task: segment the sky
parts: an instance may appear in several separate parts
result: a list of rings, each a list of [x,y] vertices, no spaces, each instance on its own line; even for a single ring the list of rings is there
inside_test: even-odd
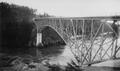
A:
[[[2,1],[15,4],[20,5],[27,6],[34,9],[37,9],[37,13],[43,14],[44,13],[49,13],[47,14],[56,16],[69,17],[79,17],[94,16],[105,16],[116,15],[120,15],[120,0],[0,0],[0,2],[4,2]]]

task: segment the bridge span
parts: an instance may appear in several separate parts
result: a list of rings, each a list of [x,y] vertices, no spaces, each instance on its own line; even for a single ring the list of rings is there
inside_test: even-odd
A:
[[[37,18],[34,20],[36,25],[37,25],[37,31],[40,33],[45,26],[48,26],[55,30],[64,41],[67,44],[69,44],[71,51],[75,57],[76,60],[80,65],[91,64],[113,58],[119,58],[120,56],[119,51],[120,47],[120,43],[118,43],[119,37],[119,33],[118,25],[116,24],[120,19],[114,19],[110,17],[89,17],[71,18],[63,18],[49,17],[46,17],[42,18]],[[116,30],[115,27],[117,27],[118,28]],[[108,22],[111,21],[112,23]]]

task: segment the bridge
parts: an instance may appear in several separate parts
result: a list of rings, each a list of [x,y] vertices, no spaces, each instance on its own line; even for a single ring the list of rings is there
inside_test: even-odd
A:
[[[70,18],[64,17],[45,17],[41,18],[37,18],[34,20],[36,25],[37,25],[37,31],[40,32],[43,28],[48,26],[50,27],[59,34],[59,35],[63,40],[64,42],[70,46],[71,51],[75,57],[76,61],[78,62],[80,66],[83,65],[90,65],[95,63],[98,62],[104,61],[110,59],[115,58],[115,59],[120,57],[119,51],[120,47],[119,36],[118,38],[118,33],[114,27],[117,27],[117,24],[113,24],[114,21],[112,20],[116,20],[119,21],[120,19],[114,19],[110,17],[68,17]]]

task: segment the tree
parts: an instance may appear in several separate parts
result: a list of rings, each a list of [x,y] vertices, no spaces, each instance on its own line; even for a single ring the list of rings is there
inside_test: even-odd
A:
[[[35,12],[37,11],[34,9],[29,8],[24,6],[19,6],[14,4],[10,4],[3,2],[1,3],[0,4],[0,18],[2,22],[0,23],[1,29],[1,34],[0,32],[2,40],[1,41],[1,46],[4,51],[4,48],[9,49],[11,50],[11,48],[13,52],[15,50],[13,49],[18,49],[20,48],[24,50],[26,48],[27,48],[30,41],[36,38],[36,33],[37,35],[36,28],[35,24],[34,24],[32,19],[36,16]],[[34,30],[36,31],[33,31]],[[35,34],[32,34],[33,33]]]

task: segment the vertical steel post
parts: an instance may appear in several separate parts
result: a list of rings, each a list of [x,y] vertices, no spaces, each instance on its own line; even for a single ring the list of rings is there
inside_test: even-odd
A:
[[[102,60],[102,53],[104,40],[104,23],[102,23],[102,32],[101,30],[102,36],[101,35],[102,39],[102,42],[100,46],[101,47],[100,54],[100,60]]]
[[[85,57],[84,59],[84,53],[83,48],[84,50],[84,44],[83,46],[84,42],[84,25],[85,21],[86,20],[82,19],[82,41],[81,54],[81,62],[82,60],[81,64],[81,66],[84,62]]]
[[[77,34],[77,30],[78,24],[78,20],[76,20],[76,36]]]
[[[75,27],[72,19],[69,21],[71,21],[73,30],[74,35],[73,35],[75,38],[75,42],[76,40],[76,36]]]
[[[115,44],[115,48],[113,57],[116,58],[117,51],[118,45],[117,47],[118,39],[119,31],[118,33],[119,30],[118,23],[114,24],[118,27],[117,28],[116,27],[117,31],[115,31],[116,35],[115,40],[116,40]]]
[[[92,18],[91,23],[91,34],[90,38],[91,44],[90,53],[90,57],[89,62],[91,62],[92,58],[92,46],[93,40],[92,42],[93,36],[93,23],[94,23]]]
[[[117,52],[117,46],[118,48],[117,43],[118,41],[116,37],[115,47],[114,45],[114,52],[113,57],[115,60]]]
[[[62,21],[63,20],[59,19],[60,29],[60,31],[63,37],[63,28]]]

